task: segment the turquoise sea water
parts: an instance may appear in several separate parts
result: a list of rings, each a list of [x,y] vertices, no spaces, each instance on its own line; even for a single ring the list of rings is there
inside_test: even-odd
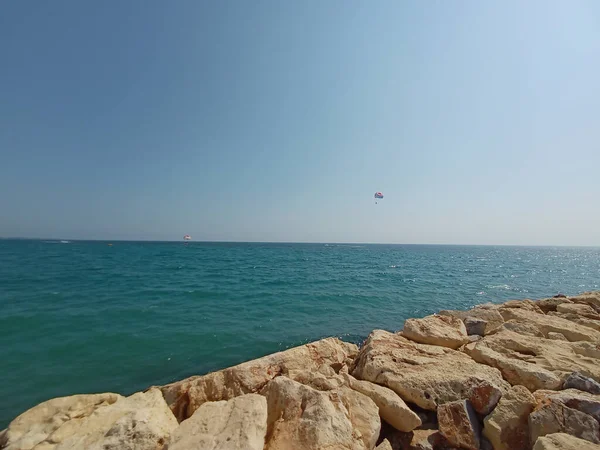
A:
[[[600,248],[559,248],[309,244],[182,243],[115,242],[109,247],[106,242],[14,241],[0,241],[0,430],[19,413],[45,399],[69,394],[107,391],[127,393],[227,366],[332,334],[359,343],[373,328],[400,329],[405,318],[425,315],[446,308],[466,308],[481,302],[550,296],[560,291],[570,294],[600,288]]]

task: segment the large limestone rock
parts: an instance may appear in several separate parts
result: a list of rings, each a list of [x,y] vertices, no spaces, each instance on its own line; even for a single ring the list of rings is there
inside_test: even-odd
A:
[[[479,450],[481,446],[481,431],[479,422],[476,414],[468,400],[461,400],[443,404],[438,407],[437,414],[440,432],[447,440],[453,446],[469,450]]]
[[[322,366],[340,366],[349,358],[353,358],[358,350],[356,345],[343,342],[334,338],[329,338],[270,355],[229,368],[202,376],[196,376],[171,384],[161,387],[165,399],[178,420],[181,421],[191,416],[204,402],[213,401],[227,400],[243,394],[258,392],[271,380],[280,375],[302,370],[318,372]]]
[[[178,424],[165,402],[159,390],[153,389],[145,393],[138,393],[126,398],[111,394],[101,394],[97,396],[79,396],[75,399],[68,397],[45,402],[19,416],[9,427],[6,450],[132,450],[155,450],[161,447]],[[14,423],[15,428],[11,431]]]
[[[571,297],[570,300],[575,303],[580,303],[589,305],[593,308],[600,313],[600,291],[595,291],[593,292],[587,292],[574,297]]]
[[[465,346],[464,351],[476,361],[499,369],[505,379],[513,385],[523,385],[532,391],[539,389],[558,389],[562,383],[561,377],[549,370],[535,364],[535,354],[530,351],[528,345],[534,341],[517,333],[505,330],[494,335],[488,336],[482,340]],[[527,341],[527,345],[523,342],[523,338]]]
[[[342,450],[372,450],[375,446],[381,427],[377,406],[370,398],[345,386],[335,391],[319,391],[284,377],[277,377],[268,383],[262,392],[267,398],[268,409],[266,450],[315,450],[329,448]]]
[[[575,409],[567,407],[564,403],[549,400],[542,404],[529,415],[529,427],[532,446],[539,437],[554,433],[566,433],[597,444],[600,443],[600,424],[591,416]]]
[[[504,395],[503,395],[495,409],[484,420],[483,435],[490,441],[493,446],[494,450],[526,450],[530,448],[528,421],[529,416],[536,405],[536,400],[529,390],[523,386],[514,386]]]
[[[563,386],[564,389],[575,389],[597,395],[600,395],[600,383],[588,377],[586,377],[580,373],[574,372],[565,379]]]
[[[539,389],[559,389],[564,379],[575,370],[596,380],[600,380],[600,352],[595,344],[588,342],[568,342],[539,338],[535,339],[506,330],[487,336],[483,339],[465,346],[464,351],[476,361],[498,368],[502,373],[505,379],[513,385],[523,385],[532,391]]]
[[[526,336],[539,337],[545,337],[544,333],[538,328],[535,324],[526,322],[522,322],[515,320],[508,320],[500,327],[495,331],[499,332],[503,330],[507,330],[515,332]]]
[[[565,433],[554,433],[538,438],[533,447],[533,450],[598,450],[599,446],[590,442],[570,435]]]
[[[416,342],[425,344],[436,345],[456,349],[462,345],[469,342],[465,326],[462,320],[452,316],[433,315],[418,319],[407,319],[404,324],[402,335],[407,338]]]
[[[473,308],[467,311],[453,310],[444,310],[440,311],[439,315],[446,315],[455,317],[465,321],[470,318],[477,319],[485,321],[484,335],[489,334],[500,326],[501,326],[504,321],[503,317],[498,311],[498,307],[495,305],[489,305],[485,306],[481,305]]]
[[[576,324],[591,328],[597,331],[600,331],[600,320],[591,319],[581,316],[577,314],[568,314],[556,312],[549,312],[548,315],[565,319],[576,323]]]
[[[348,383],[347,381],[331,367],[327,365],[321,365],[317,371],[305,370],[292,370],[288,372],[286,376],[291,379],[300,383],[321,391],[334,390],[339,388]],[[347,370],[346,366],[343,367],[348,371]]]
[[[499,310],[502,315],[502,310],[509,309],[515,309],[527,311],[532,312],[543,315],[544,314],[543,310],[539,307],[537,303],[529,299],[523,300],[511,300],[499,305]]]
[[[557,340],[568,341],[568,339],[561,333],[552,332],[548,332],[547,337],[549,339],[553,340]]]
[[[102,393],[104,394],[76,395],[52,399],[39,404],[23,413],[11,422],[4,436],[4,444],[8,450],[23,450],[30,449],[43,442],[66,423],[72,420],[79,420],[92,414],[96,409],[113,404],[123,397],[112,393]]]
[[[561,403],[570,408],[575,409],[591,416],[595,419],[600,422],[600,396],[595,395],[575,389],[566,389],[561,391],[541,390],[537,391],[533,394],[538,404],[548,403],[550,401]]]
[[[500,308],[500,312],[506,321],[513,319],[525,323],[534,323],[546,336],[548,332],[556,332],[561,333],[570,341],[583,341],[600,342],[600,333],[587,327],[574,326],[573,322],[553,315],[539,314],[528,310],[513,308]]]
[[[212,450],[238,449],[253,450],[263,450],[267,428],[267,402],[265,397],[257,394],[246,394],[227,401],[207,402],[200,406],[190,418],[182,422],[180,426],[174,431],[165,450],[189,450],[193,449]]]
[[[567,314],[576,314],[580,316],[596,320],[600,320],[600,314],[592,307],[587,304],[579,303],[573,303],[569,304],[564,304],[558,305],[556,311],[560,313]]]
[[[368,381],[363,381],[357,380],[350,375],[345,374],[349,387],[367,396],[373,400],[379,409],[380,417],[399,431],[408,432],[421,425],[421,420],[417,414],[411,410],[401,398],[393,391],[385,387],[377,385]]]
[[[569,299],[562,297],[555,297],[543,299],[536,301],[537,306],[545,313],[551,312],[552,311],[556,311],[558,306],[566,303],[568,304],[573,303]]]
[[[438,405],[457,400],[468,399],[486,409],[509,387],[498,370],[475,362],[465,354],[447,348],[415,343],[399,335],[376,329],[369,335],[356,360],[356,366],[352,374],[357,378],[388,387],[397,393],[404,401],[414,403],[424,409],[435,411]]]

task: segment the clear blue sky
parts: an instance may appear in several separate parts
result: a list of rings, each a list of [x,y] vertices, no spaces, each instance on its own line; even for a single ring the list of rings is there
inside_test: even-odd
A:
[[[50,1],[4,1],[0,14],[0,235],[106,239],[179,239],[188,232],[195,240],[600,245],[600,2],[596,1],[282,1]],[[375,206],[372,193],[382,191],[386,198]]]

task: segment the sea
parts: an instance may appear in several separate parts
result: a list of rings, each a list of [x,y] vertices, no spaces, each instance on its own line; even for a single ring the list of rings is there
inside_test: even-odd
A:
[[[574,294],[600,288],[600,248],[401,245],[81,241],[55,240],[0,240],[0,431],[20,413],[46,399],[78,393],[116,392],[126,395],[146,388],[219,369],[331,335],[360,344],[373,329],[400,330],[406,318],[423,316],[445,309],[465,309],[480,303],[553,296],[558,293]]]

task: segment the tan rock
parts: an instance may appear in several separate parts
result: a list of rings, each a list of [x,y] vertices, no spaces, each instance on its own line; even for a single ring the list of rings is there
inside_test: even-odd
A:
[[[576,324],[591,328],[597,331],[600,331],[600,320],[596,320],[582,317],[577,314],[567,314],[555,312],[549,312],[548,315],[550,316],[559,317],[576,323]]]
[[[481,443],[480,437],[481,431],[479,422],[475,412],[467,400],[459,400],[438,406],[437,414],[440,432],[448,441],[451,445],[469,450],[479,450]]]
[[[159,390],[153,389],[145,393],[138,393],[126,398],[118,398],[115,402],[107,404],[115,398],[109,394],[108,401],[100,406],[90,409],[84,407],[84,415],[80,417],[71,415],[79,408],[69,409],[64,413],[55,410],[53,416],[46,416],[46,420],[51,422],[58,418],[60,425],[42,441],[35,446],[35,450],[154,450],[161,447],[178,424],[165,402]],[[34,448],[23,440],[9,442],[6,450],[22,450]],[[37,427],[34,422],[28,430],[33,430]],[[69,417],[66,421],[65,416]]]
[[[415,343],[399,335],[376,329],[369,335],[356,360],[356,366],[352,374],[358,379],[365,380],[388,387],[397,393],[404,401],[414,403],[420,407],[429,410],[437,410],[437,405],[452,401],[472,398],[483,395],[486,391],[495,396],[496,389],[504,392],[509,385],[503,380],[498,370],[475,362],[465,354],[447,348]],[[485,399],[479,399],[478,402],[483,405],[491,403]]]
[[[537,341],[511,331],[505,330],[499,333],[487,336],[478,342],[465,346],[464,351],[476,361],[499,369],[506,380],[513,385],[523,385],[532,391],[538,389],[558,389],[562,383],[560,376],[537,364],[536,354],[530,350],[530,346],[534,346],[538,349]]]
[[[529,299],[523,300],[514,300],[508,301],[500,305],[499,306],[499,310],[502,315],[502,309],[517,309],[532,312],[543,315],[544,314],[543,310],[539,307],[537,303]],[[506,321],[506,318],[503,314],[503,316]]]
[[[591,416],[595,419],[600,422],[600,396],[575,389],[565,389],[560,391],[544,390],[538,390],[533,394],[538,404],[543,404],[549,401],[557,402],[561,403],[570,408],[575,409]]]
[[[561,333],[552,332],[548,332],[547,337],[548,339],[555,340],[568,341],[568,339]]]
[[[600,443],[600,424],[591,416],[575,409],[567,407],[562,403],[554,401],[547,401],[531,413],[529,417],[529,426],[532,446],[539,437],[554,433],[559,433],[563,432],[597,444]]]
[[[385,439],[374,449],[377,450],[393,450],[391,443],[386,439]]]
[[[594,308],[598,312],[600,312],[600,291],[596,291],[592,292],[587,292],[574,297],[571,297],[570,300],[575,303],[580,303],[589,305]]]
[[[177,427],[178,423],[166,404],[158,389],[152,389],[144,393],[138,393],[118,401],[114,404],[98,410],[79,424],[74,430],[74,434],[64,432],[60,437],[61,443],[56,446],[56,450],[77,450],[85,448],[91,450],[153,450],[160,447]],[[55,432],[49,439],[56,441],[59,436]]]
[[[473,318],[482,320],[486,322],[484,331],[484,335],[488,334],[499,327],[504,321],[503,317],[498,311],[498,306],[490,304],[486,306],[482,305],[471,309],[467,311],[451,310],[446,310],[440,311],[439,315],[447,315],[459,318],[464,321],[468,318]]]
[[[421,420],[418,415],[409,408],[406,404],[395,392],[388,388],[366,381],[357,380],[350,375],[346,374],[347,383],[350,388],[359,392],[367,396],[373,400],[379,409],[379,416],[396,429],[400,431],[408,432],[421,425]]]
[[[503,395],[495,409],[484,420],[483,435],[490,441],[493,446],[494,450],[526,450],[530,448],[528,421],[529,415],[533,410],[536,405],[536,400],[529,390],[523,386],[513,386],[507,393]]]
[[[544,333],[542,333],[540,329],[535,324],[526,322],[522,322],[515,320],[508,320],[500,327],[495,331],[499,332],[503,330],[507,330],[515,332],[523,335],[537,337],[545,337]]]
[[[380,431],[380,423],[377,406],[370,398],[347,387],[343,387],[334,391],[319,391],[284,377],[276,377],[262,390],[267,399],[268,409],[266,450],[314,450],[319,449],[370,450],[374,448]]]
[[[532,450],[598,450],[599,446],[590,442],[570,435],[565,433],[552,433],[538,438]]]
[[[254,450],[263,450],[267,428],[267,402],[265,397],[257,394],[246,394],[227,401],[207,402],[200,406],[190,418],[182,422],[180,426],[174,431],[167,445],[164,450],[189,450],[193,449],[212,450],[237,449]]]
[[[497,310],[499,306],[499,305],[489,302],[488,302],[481,304],[477,305],[471,309],[480,309]]]
[[[562,346],[566,346],[566,348],[571,348],[576,354],[590,358],[600,359],[600,345],[597,343],[585,341],[578,341],[580,342],[575,342],[561,343]],[[588,360],[588,362],[594,362],[589,360]],[[589,374],[585,376],[590,376]]]
[[[558,306],[565,303],[569,304],[573,302],[567,298],[560,298],[553,297],[555,298],[548,298],[535,301],[537,305],[545,314],[551,311],[556,311]]]
[[[299,370],[293,370],[288,372],[287,377],[302,384],[309,386],[322,391],[333,390],[337,389],[347,383],[342,376],[335,373],[335,371],[329,366],[324,365],[319,368],[319,371]]]
[[[355,435],[360,437],[365,449],[373,449],[379,437],[381,427],[381,423],[377,406],[370,398],[362,394],[347,387],[341,387],[337,392],[348,413]]]
[[[595,320],[600,320],[600,314],[593,308],[587,304],[579,303],[572,303],[570,304],[564,304],[558,305],[556,311],[565,314],[577,314],[577,315]]]
[[[39,404],[23,413],[12,421],[5,432],[4,440],[7,450],[29,450],[44,441],[67,422],[84,418],[89,416],[97,409],[113,404],[123,397],[112,393],[102,393],[104,394],[76,395],[52,399]]]
[[[353,358],[358,350],[356,345],[343,342],[334,338],[329,338],[270,355],[229,368],[202,376],[196,376],[171,384],[161,387],[165,399],[178,420],[181,421],[191,416],[197,408],[207,401],[228,400],[239,395],[258,392],[272,379],[279,375],[300,371],[318,372],[322,366],[341,366],[348,357]]]
[[[506,321],[513,319],[525,323],[529,322],[535,324],[546,336],[548,332],[556,332],[561,333],[570,341],[585,341],[600,342],[600,333],[587,327],[575,326],[573,322],[553,315],[538,314],[527,310],[510,308],[501,308],[500,312]]]
[[[509,331],[505,331],[487,336],[478,342],[465,346],[464,351],[478,362],[496,367],[501,371],[505,379],[514,385],[523,385],[532,391],[539,389],[559,389],[564,379],[574,371],[579,371],[585,376],[592,378],[596,380],[600,379],[600,349],[597,344],[585,341],[577,342],[558,341],[541,338],[534,339]]]
[[[455,349],[464,344],[469,342],[465,326],[462,320],[451,316],[432,315],[419,319],[406,319],[402,332],[403,336],[413,341],[424,344],[436,345]]]

